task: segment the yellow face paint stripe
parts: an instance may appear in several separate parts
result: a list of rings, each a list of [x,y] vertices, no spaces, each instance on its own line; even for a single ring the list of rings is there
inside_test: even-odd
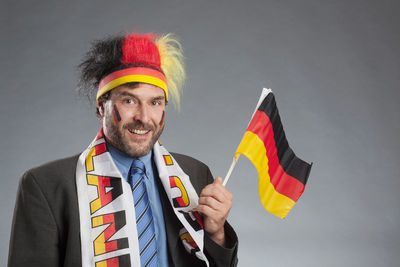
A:
[[[241,154],[245,155],[254,165],[256,167],[259,177],[259,193],[261,202],[266,210],[280,218],[284,218],[288,213],[295,203],[293,200],[277,192],[273,186],[270,181],[270,177],[268,173],[268,159],[266,155],[266,149],[263,142],[259,138],[257,135],[251,132],[247,131],[244,136],[235,153],[236,158]]]
[[[164,90],[166,98],[167,101],[168,99],[168,94],[167,87],[166,83],[162,80],[158,78],[152,76],[144,75],[128,75],[121,77],[113,80],[104,85],[103,87],[98,90],[96,100],[98,100],[100,96],[113,89],[120,85],[131,82],[139,82],[151,84],[159,87]]]

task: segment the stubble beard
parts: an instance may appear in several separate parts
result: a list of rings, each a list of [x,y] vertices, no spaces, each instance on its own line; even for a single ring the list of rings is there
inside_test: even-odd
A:
[[[107,120],[106,125],[108,130],[107,133],[107,140],[111,145],[133,158],[138,158],[147,155],[153,147],[155,143],[159,138],[163,131],[164,125],[156,132],[153,126],[148,125],[144,125],[142,122],[138,121],[123,125],[121,132],[118,127],[113,124],[112,120]],[[129,138],[125,134],[125,133],[129,134],[127,130],[133,128],[138,128],[143,129],[150,130],[153,134],[150,141],[139,142],[135,142],[135,145],[130,145]]]

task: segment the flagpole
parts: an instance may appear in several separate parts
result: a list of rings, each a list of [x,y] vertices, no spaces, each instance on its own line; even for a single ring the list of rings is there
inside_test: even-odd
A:
[[[225,186],[227,183],[235,166],[240,156],[240,153],[237,158],[235,157],[234,157],[231,165],[225,177],[223,182],[223,186]]]

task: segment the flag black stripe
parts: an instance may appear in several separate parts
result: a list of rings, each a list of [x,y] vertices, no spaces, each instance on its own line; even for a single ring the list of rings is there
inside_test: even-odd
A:
[[[280,164],[285,172],[289,175],[298,180],[305,185],[307,181],[310,171],[311,165],[297,157],[293,151],[289,146],[281,121],[273,93],[269,93],[264,99],[258,109],[260,111],[265,113],[268,117],[272,125],[277,152],[277,156]]]

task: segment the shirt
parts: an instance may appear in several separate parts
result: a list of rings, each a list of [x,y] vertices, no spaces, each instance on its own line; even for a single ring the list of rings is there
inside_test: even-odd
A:
[[[140,160],[144,163],[146,172],[144,181],[148,196],[152,213],[154,223],[156,238],[158,253],[159,266],[169,266],[167,240],[163,212],[158,190],[155,174],[158,176],[157,172],[154,172],[153,165],[152,154],[152,150],[148,154],[142,157],[138,158]],[[127,181],[129,171],[134,159],[107,143],[107,147],[111,155],[113,160],[121,174],[123,178]]]

